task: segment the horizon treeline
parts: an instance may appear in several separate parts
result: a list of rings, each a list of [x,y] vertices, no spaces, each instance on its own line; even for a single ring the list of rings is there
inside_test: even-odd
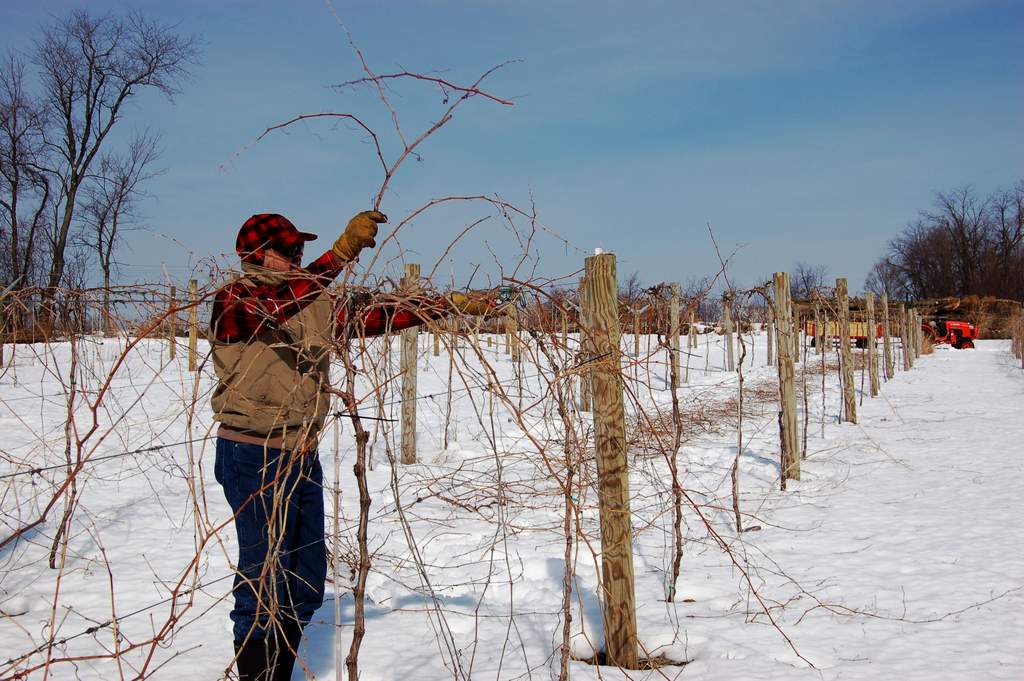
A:
[[[890,298],[916,300],[974,295],[1024,301],[1024,180],[1020,180],[1012,188],[999,190],[983,197],[968,185],[936,194],[932,207],[922,211],[903,231],[888,243],[884,254],[871,269],[865,281],[865,290],[888,294]]]

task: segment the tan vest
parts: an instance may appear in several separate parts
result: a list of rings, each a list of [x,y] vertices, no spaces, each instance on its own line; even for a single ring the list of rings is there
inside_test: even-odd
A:
[[[232,429],[263,435],[282,436],[284,449],[297,449],[314,444],[330,408],[330,395],[324,388],[329,385],[330,355],[335,317],[330,299],[323,294],[280,327],[262,332],[249,341],[222,343],[211,337],[212,357],[219,382],[211,399],[215,420]]]

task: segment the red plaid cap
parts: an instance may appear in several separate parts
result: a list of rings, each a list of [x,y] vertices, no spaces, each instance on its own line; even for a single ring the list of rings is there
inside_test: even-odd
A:
[[[272,248],[276,250],[286,249],[302,243],[316,239],[317,235],[300,231],[286,218],[279,214],[256,214],[249,218],[240,229],[236,241],[236,251],[244,263],[263,264],[264,248]]]

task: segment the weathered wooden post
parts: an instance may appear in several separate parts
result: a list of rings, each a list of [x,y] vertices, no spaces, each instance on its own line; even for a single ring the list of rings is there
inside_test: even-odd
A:
[[[913,365],[919,357],[915,328],[917,324],[917,318],[916,309],[910,308],[908,311],[908,340],[910,348],[911,360],[911,364]]]
[[[894,373],[894,361],[892,344],[890,332],[890,313],[887,295],[886,293],[881,293],[881,304],[883,312],[883,344],[884,366],[884,376],[887,381],[893,377]]]
[[[792,335],[795,331],[792,312],[790,281],[788,272],[776,272],[774,276],[775,298],[775,318],[778,336],[777,341],[780,408],[779,416],[782,484],[784,488],[786,479],[800,480],[800,457],[797,422],[794,361],[792,355],[793,348]]]
[[[626,452],[625,425],[615,259],[614,254],[602,254],[586,258],[586,330],[596,358],[592,372],[596,463],[598,471],[598,494],[600,518],[604,605],[603,618],[608,665],[629,669],[638,669],[636,610],[635,604],[628,466]]]
[[[792,338],[793,348],[792,352],[793,354],[794,362],[799,362],[801,356],[800,347],[801,343],[802,323],[801,317],[795,305],[790,298],[791,308],[791,313],[793,317],[794,332]]]
[[[640,336],[639,331],[640,327],[639,322],[639,314],[635,306],[632,310],[633,314],[633,326],[634,348],[634,357],[640,357]]]
[[[814,307],[815,321],[814,344],[815,344],[816,354],[820,355],[825,354],[825,342],[824,315],[820,300],[815,300]]]
[[[672,283],[671,287],[670,308],[670,327],[669,331],[670,341],[670,360],[672,369],[671,372],[672,382],[671,386],[674,391],[679,388],[680,367],[679,362],[680,349],[679,334],[679,315],[680,285],[677,283]]]
[[[7,329],[6,323],[11,307],[4,303],[0,309],[0,367],[4,367],[5,357],[5,348],[4,343],[6,339]],[[12,356],[16,349],[16,337],[12,333]],[[1,303],[3,298],[0,298]]]
[[[193,279],[189,283],[189,298],[190,302],[189,313],[189,334],[188,357],[188,370],[193,373],[197,368],[198,315],[198,307],[197,280]]]
[[[563,309],[561,313],[561,343],[563,350],[567,348],[568,334],[568,329],[567,312]]]
[[[908,308],[907,313],[907,337],[908,351],[911,358],[911,367],[914,364],[918,356],[916,349],[916,336],[914,332],[915,316],[915,312],[913,308]]]
[[[579,410],[585,412],[591,411],[591,405],[592,389],[589,364],[594,354],[593,349],[589,335],[588,324],[587,280],[585,276],[579,279],[578,297],[580,305],[579,316],[579,335],[580,357],[579,362],[582,366],[580,372]]]
[[[416,438],[416,399],[418,364],[418,327],[411,327],[400,331],[400,357],[402,378],[401,431],[401,460],[403,464],[413,464],[417,461]],[[415,263],[406,263],[405,274],[402,281],[402,286],[405,291],[412,291],[419,287],[420,265]]]
[[[909,308],[907,312],[907,326],[908,344],[910,349],[911,363],[913,365],[919,357],[915,328],[916,324],[916,310],[913,308]]]
[[[903,329],[900,333],[900,341],[903,345],[903,360],[908,369],[913,369],[913,352],[910,348],[910,310],[908,307],[903,313]]]
[[[723,320],[726,350],[726,369],[730,372],[735,372],[735,352],[733,338],[733,324],[731,312],[731,305],[732,301],[731,294],[727,293],[723,295]]]
[[[508,324],[509,333],[511,340],[511,360],[518,365],[521,360],[521,349],[519,331],[519,323],[514,311],[506,316]]]
[[[169,359],[174,360],[176,356],[176,313],[174,309],[176,306],[176,286],[170,285],[170,292],[167,318],[168,326]]]
[[[921,319],[919,311],[915,307],[913,321],[913,328],[915,343],[915,359],[920,357],[923,353],[923,335],[921,329]]]
[[[903,370],[908,372],[912,367],[912,359],[908,350],[907,331],[908,327],[906,310],[904,304],[900,303],[898,307],[898,321]]]
[[[916,316],[917,323],[916,328],[919,340],[919,354],[924,354],[925,343],[926,337],[925,332],[922,326],[923,320],[919,311]]]
[[[777,333],[775,320],[775,316],[770,309],[769,312],[769,320],[767,324],[767,341],[766,366],[772,366],[776,360],[774,349]]]
[[[878,366],[876,340],[877,342],[876,321],[874,311],[874,292],[868,291],[865,296],[865,300],[867,319],[868,369],[869,375],[870,396],[874,397],[878,395],[879,389]]]
[[[440,344],[440,339],[438,330],[435,325],[432,329],[432,356],[437,357],[439,356]]]
[[[689,317],[689,328],[687,336],[688,338],[688,348],[695,349],[698,347],[698,340],[695,328],[695,312],[691,310]]]
[[[837,278],[836,283],[837,309],[839,320],[840,357],[844,410],[844,421],[852,423],[857,423],[856,403],[854,377],[853,356],[850,344],[850,325],[849,304],[846,278]]]

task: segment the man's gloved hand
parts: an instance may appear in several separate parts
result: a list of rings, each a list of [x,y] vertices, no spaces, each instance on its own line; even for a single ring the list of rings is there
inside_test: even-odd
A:
[[[476,316],[485,316],[497,313],[498,297],[496,291],[469,291],[465,292],[452,292],[446,295],[449,301],[455,309],[461,313]]]
[[[344,232],[334,243],[332,250],[339,258],[346,262],[355,260],[363,248],[376,246],[375,237],[378,231],[377,223],[387,223],[387,216],[378,211],[373,210],[360,212],[350,220]]]

